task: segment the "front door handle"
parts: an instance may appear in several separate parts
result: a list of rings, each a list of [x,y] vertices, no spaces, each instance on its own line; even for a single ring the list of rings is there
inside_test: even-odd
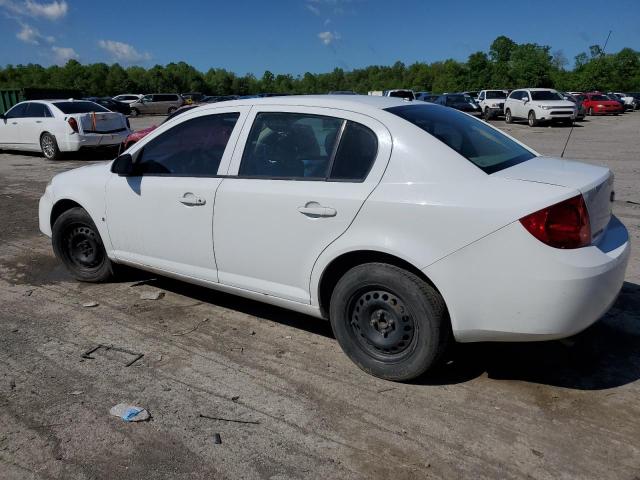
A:
[[[307,202],[304,206],[298,207],[298,211],[303,214],[311,218],[328,217],[332,217],[336,216],[337,212],[334,208],[330,207],[323,206],[316,202]]]
[[[189,206],[201,206],[206,204],[206,200],[198,196],[191,192],[187,192],[181,197],[179,201],[183,204]]]
[[[35,123],[39,124],[43,122],[41,120],[37,120]]]

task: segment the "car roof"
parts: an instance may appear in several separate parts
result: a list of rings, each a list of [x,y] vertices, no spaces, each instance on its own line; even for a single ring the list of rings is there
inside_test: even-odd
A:
[[[347,110],[363,111],[370,110],[379,110],[397,106],[403,106],[412,103],[399,98],[378,96],[362,95],[292,95],[281,97],[253,98],[225,101],[223,105],[221,102],[202,105],[202,108],[219,108],[223,106],[258,106],[262,105],[293,106],[326,107]]]

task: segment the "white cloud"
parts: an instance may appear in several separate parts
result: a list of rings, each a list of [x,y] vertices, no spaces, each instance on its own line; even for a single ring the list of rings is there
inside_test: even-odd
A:
[[[35,45],[39,45],[43,41],[50,43],[54,43],[55,38],[51,36],[45,36],[41,34],[38,30],[31,26],[25,23],[21,23],[21,29],[16,35],[17,38],[23,42]]]
[[[43,17],[49,20],[56,20],[65,16],[68,11],[68,4],[64,0],[60,2],[56,1],[49,3],[41,3],[30,0],[26,0],[25,6],[30,15],[36,17]]]
[[[320,10],[317,6],[307,2],[306,7],[309,11],[315,15],[319,16],[320,14]]]
[[[101,48],[110,53],[110,54],[114,60],[126,63],[134,63],[143,61],[147,61],[151,59],[151,55],[146,52],[139,52],[131,45],[121,42],[110,40],[100,40],[98,44]]]
[[[319,32],[318,37],[324,45],[330,45],[341,38],[339,33],[337,32],[326,31],[324,32]]]
[[[41,17],[50,20],[56,20],[65,16],[68,11],[68,5],[65,0],[59,1],[55,1],[48,3],[42,3],[31,0],[27,0],[23,2],[14,0],[0,0],[0,7],[1,7],[15,15],[33,17]]]
[[[54,59],[56,64],[63,65],[72,59],[78,59],[79,57],[76,51],[72,48],[64,47],[52,46],[51,49],[53,53]]]

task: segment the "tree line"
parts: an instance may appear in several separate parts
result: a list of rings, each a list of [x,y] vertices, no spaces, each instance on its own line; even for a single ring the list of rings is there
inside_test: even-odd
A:
[[[252,74],[241,76],[221,68],[212,68],[205,72],[201,72],[184,62],[156,65],[148,69],[138,66],[124,67],[118,64],[99,63],[84,65],[75,60],[70,60],[63,66],[44,67],[37,64],[9,65],[0,69],[0,88],[39,88],[77,90],[88,96],[104,96],[122,93],[185,92],[199,92],[215,95],[237,94],[242,95],[264,92],[310,94],[341,90],[353,90],[360,93],[395,88],[408,88],[418,91],[447,92],[496,88],[547,87],[571,91],[640,91],[640,52],[627,47],[616,53],[606,54],[599,45],[590,46],[589,52],[577,54],[572,69],[562,51],[551,52],[551,47],[532,43],[519,44],[504,36],[500,36],[491,43],[489,50],[472,53],[465,63],[451,59],[429,63],[418,62],[408,65],[398,61],[390,66],[374,66],[346,71],[338,67],[331,72],[315,74],[307,72],[302,75],[277,74],[267,71],[259,78]]]

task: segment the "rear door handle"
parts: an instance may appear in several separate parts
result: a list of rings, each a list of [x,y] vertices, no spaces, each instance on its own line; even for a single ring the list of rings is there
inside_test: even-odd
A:
[[[41,120],[37,120],[35,123],[39,124],[43,122]]]
[[[179,201],[183,204],[189,206],[201,206],[206,204],[206,200],[196,195],[191,192],[187,192],[181,197]]]
[[[334,208],[330,207],[323,206],[316,202],[308,202],[305,206],[298,207],[298,211],[303,214],[311,218],[328,217],[332,217],[336,216],[337,212]]]

